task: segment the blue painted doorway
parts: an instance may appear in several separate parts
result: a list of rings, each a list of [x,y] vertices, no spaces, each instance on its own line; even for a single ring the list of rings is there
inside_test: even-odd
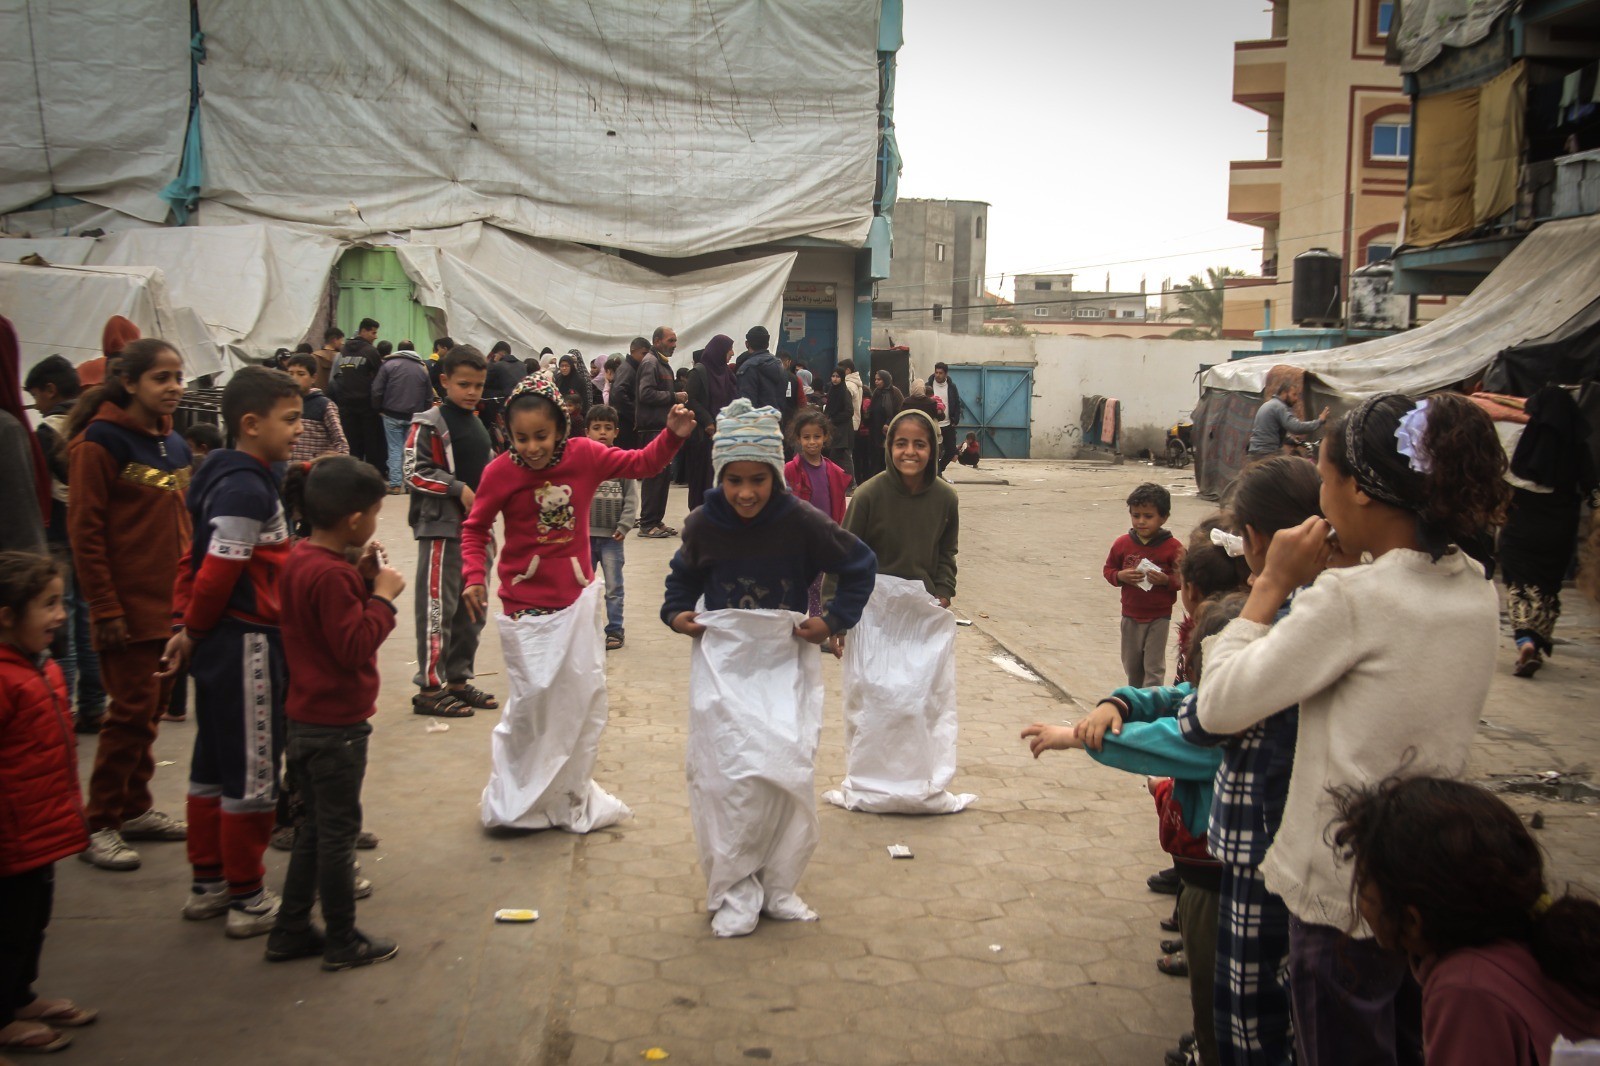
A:
[[[838,358],[838,310],[786,306],[782,312],[783,323],[775,350],[790,352],[797,361],[804,362],[813,375],[813,387],[826,392],[830,376]]]
[[[971,365],[952,365],[949,372],[961,395],[963,410],[958,426],[957,443],[963,442],[968,432],[976,432],[983,457],[1022,459],[1030,456],[1032,368],[1007,366]]]

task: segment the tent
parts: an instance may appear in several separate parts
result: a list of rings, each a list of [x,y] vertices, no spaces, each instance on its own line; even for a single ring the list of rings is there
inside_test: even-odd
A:
[[[1583,359],[1571,355],[1584,343],[1594,344],[1596,303],[1600,298],[1600,215],[1546,223],[1528,235],[1462,303],[1443,316],[1416,329],[1338,349],[1265,354],[1212,367],[1202,378],[1202,398],[1194,413],[1197,481],[1202,496],[1218,496],[1241,468],[1251,420],[1262,399],[1267,376],[1278,365],[1304,370],[1307,408],[1344,407],[1381,392],[1399,392],[1414,396],[1480,380],[1498,360],[1524,382],[1539,376],[1530,369],[1536,359],[1544,361],[1552,374],[1566,360],[1579,370]]]

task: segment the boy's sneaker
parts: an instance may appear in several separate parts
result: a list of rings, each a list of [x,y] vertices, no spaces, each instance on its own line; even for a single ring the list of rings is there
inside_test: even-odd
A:
[[[182,913],[185,919],[194,920],[205,920],[227,914],[231,904],[231,898],[226,882],[218,882],[214,885],[203,890],[192,888],[185,902]]]
[[[133,870],[139,868],[141,860],[137,852],[126,844],[121,834],[116,829],[107,828],[96,831],[90,835],[88,848],[79,854],[80,859],[102,869],[117,871]]]
[[[371,850],[377,848],[380,839],[374,834],[368,831],[362,830],[358,835],[355,844],[355,848],[362,850]]]
[[[357,929],[354,940],[350,944],[336,948],[330,946],[324,954],[322,969],[331,972],[369,965],[391,959],[398,953],[398,946],[394,941],[366,936]]]
[[[166,814],[152,809],[124,822],[120,831],[124,840],[182,841],[187,839],[187,823],[175,820]]]
[[[325,935],[314,924],[304,930],[294,931],[274,927],[270,933],[265,951],[265,960],[271,962],[279,962],[323,955],[326,950]]]
[[[229,938],[242,939],[270,933],[274,927],[282,899],[268,889],[263,889],[255,901],[248,904],[231,903],[227,912],[226,934]]]

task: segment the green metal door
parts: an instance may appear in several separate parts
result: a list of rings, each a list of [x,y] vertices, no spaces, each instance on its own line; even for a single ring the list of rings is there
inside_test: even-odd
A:
[[[425,354],[430,350],[435,333],[424,308],[415,301],[413,284],[404,272],[394,249],[349,249],[340,259],[336,270],[338,287],[337,324],[348,336],[353,336],[362,318],[372,318],[380,322],[379,337],[397,345],[401,340],[411,340],[418,351]]]

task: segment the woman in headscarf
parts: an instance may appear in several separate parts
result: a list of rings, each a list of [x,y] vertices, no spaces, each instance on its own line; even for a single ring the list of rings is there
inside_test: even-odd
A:
[[[1506,522],[1500,534],[1499,552],[1508,598],[1508,612],[1519,654],[1514,671],[1517,677],[1533,677],[1553,649],[1553,629],[1560,614],[1560,590],[1575,553],[1581,510],[1585,498],[1600,507],[1600,488],[1588,443],[1589,424],[1570,393],[1561,387],[1547,386],[1529,399],[1524,407],[1529,419],[1514,447],[1507,479],[1514,488]]]
[[[869,428],[868,443],[865,453],[869,468],[863,472],[862,481],[880,472],[885,468],[888,426],[900,412],[905,404],[904,396],[893,383],[892,375],[886,370],[878,370],[873,375],[874,389],[867,414],[867,423]]]
[[[22,397],[19,341],[10,321],[0,316],[0,498],[6,503],[6,519],[0,522],[0,550],[19,550],[43,553],[46,549],[45,526],[51,511],[52,480],[42,447],[28,420]]]
[[[573,349],[560,357],[553,382],[563,401],[569,404],[576,399],[581,414],[586,418],[588,410],[594,404],[594,394],[590,383],[584,372],[584,366],[581,354],[578,350]]]
[[[825,402],[825,412],[831,425],[831,437],[827,452],[829,459],[851,476],[853,483],[855,478],[855,447],[857,438],[855,424],[857,413],[854,397],[845,380],[847,372],[843,364],[833,370]]]
[[[713,480],[711,453],[717,415],[737,396],[737,385],[734,373],[728,362],[734,342],[728,335],[717,334],[708,342],[699,361],[691,370],[686,390],[688,397],[687,404],[696,416],[697,427],[683,445],[688,483],[688,504],[691,511],[699,507]]]
[[[86,361],[78,366],[80,385],[85,390],[105,383],[109,364],[127,345],[141,336],[139,328],[124,316],[114,315],[107,320],[102,333],[102,356]]]

